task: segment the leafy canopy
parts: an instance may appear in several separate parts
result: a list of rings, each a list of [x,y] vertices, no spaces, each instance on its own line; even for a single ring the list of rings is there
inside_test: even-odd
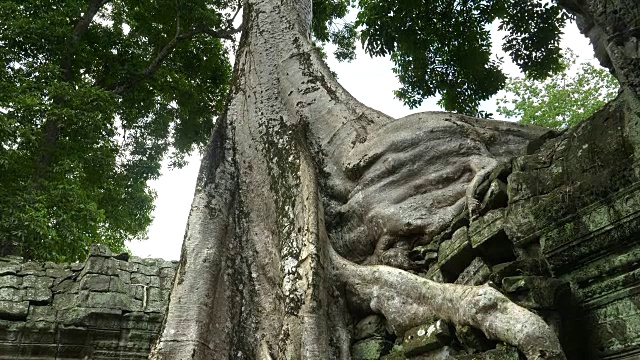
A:
[[[220,39],[222,30],[228,28],[229,16],[223,11],[236,5],[226,0],[154,1],[128,0],[16,0],[0,2],[0,185],[0,245],[4,251],[17,251],[26,257],[44,260],[67,261],[82,259],[91,243],[106,243],[114,250],[122,250],[126,240],[143,237],[150,222],[154,196],[146,181],[159,177],[160,162],[173,147],[172,160],[175,166],[181,165],[186,154],[205,143],[215,116],[222,112],[231,70],[226,49]]]
[[[476,115],[480,101],[488,99],[504,87],[506,78],[501,68],[501,59],[491,59],[490,27],[497,19],[500,23],[499,28],[508,32],[504,42],[504,50],[526,75],[534,79],[543,79],[551,73],[560,69],[560,46],[561,30],[569,16],[556,3],[542,0],[348,0],[329,0],[332,9],[350,6],[358,8],[355,23],[341,23],[330,20],[329,31],[315,33],[320,41],[330,41],[339,46],[335,56],[342,60],[351,60],[355,55],[355,41],[359,38],[366,52],[372,56],[390,56],[394,64],[394,70],[402,86],[394,95],[411,107],[419,106],[425,98],[440,94],[441,98],[439,104],[447,110]]]
[[[563,61],[562,65],[565,70],[544,81],[535,80],[529,77],[508,78],[506,88],[507,95],[497,100],[497,112],[508,118],[519,118],[521,123],[532,124],[557,129],[562,129],[572,126],[589,117],[617,95],[619,88],[618,80],[605,69],[586,62],[577,65],[576,55],[570,52]]]

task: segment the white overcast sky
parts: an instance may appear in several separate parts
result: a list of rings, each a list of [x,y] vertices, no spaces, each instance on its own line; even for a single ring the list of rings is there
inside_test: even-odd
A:
[[[169,170],[165,164],[160,178],[150,184],[157,193],[153,214],[154,220],[149,230],[148,240],[131,242],[127,245],[134,255],[142,257],[154,257],[175,260],[179,259],[180,251],[193,194],[200,161],[199,156],[191,156],[188,167],[178,170]],[[359,48],[357,59],[350,63],[340,63],[331,57],[331,51],[329,51],[328,66],[338,74],[339,83],[356,98],[364,104],[397,118],[405,116],[411,113],[429,111],[441,111],[434,99],[427,99],[420,108],[411,110],[393,97],[392,91],[401,87],[392,72],[392,64],[388,58],[370,58]],[[575,24],[571,23],[566,28],[562,43],[564,49],[571,48],[578,56],[578,61],[593,61],[592,49],[587,39],[578,32]],[[505,34],[493,30],[494,53],[505,58],[505,72],[509,75],[516,76],[520,74],[517,67],[508,61],[508,57],[501,50],[500,41]],[[495,100],[491,99],[482,104],[482,110],[495,113]]]

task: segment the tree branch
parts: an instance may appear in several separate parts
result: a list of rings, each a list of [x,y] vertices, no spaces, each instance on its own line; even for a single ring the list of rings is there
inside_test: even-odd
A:
[[[242,25],[241,27],[222,30],[217,30],[206,28],[196,29],[182,33],[178,30],[175,35],[156,55],[145,69],[136,77],[130,81],[113,89],[113,92],[117,95],[121,95],[135,87],[155,74],[162,64],[175,48],[178,45],[179,41],[188,40],[199,34],[205,34],[215,38],[226,39],[232,39],[232,36],[242,30]]]
[[[70,81],[72,76],[72,67],[71,65],[74,52],[79,41],[86,33],[90,25],[98,11],[111,0],[90,0],[88,8],[76,24],[72,32],[66,52],[61,61],[61,66],[65,76],[65,81]]]
[[[72,79],[73,74],[72,67],[72,60],[78,44],[80,40],[86,33],[97,12],[106,4],[112,0],[90,0],[87,9],[77,22],[68,41],[65,53],[61,57],[59,66],[64,76],[64,80],[69,83]],[[50,167],[53,160],[53,155],[56,149],[58,139],[61,129],[58,119],[53,116],[49,116],[44,123],[42,137],[40,143],[39,154],[39,158],[35,165],[34,173],[33,177],[35,186],[40,186],[40,180],[46,177],[49,172]],[[53,102],[58,105],[64,101],[60,97],[54,97]]]

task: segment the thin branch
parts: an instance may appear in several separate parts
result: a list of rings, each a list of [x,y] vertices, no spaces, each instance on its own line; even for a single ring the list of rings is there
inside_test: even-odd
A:
[[[206,34],[217,38],[229,40],[233,40],[233,35],[237,34],[238,33],[242,30],[243,26],[242,25],[237,28],[233,28],[221,30],[216,30],[207,28],[198,30],[192,35],[203,33],[201,34]]]
[[[228,24],[229,27],[232,27],[235,20],[237,16],[242,8],[242,0],[238,0],[237,8],[236,11],[233,16],[229,19]]]
[[[74,52],[79,41],[86,33],[90,25],[98,11],[111,0],[91,0],[87,9],[83,15],[78,21],[73,29],[66,53],[61,61],[61,68],[63,69],[65,76],[65,80],[70,81],[72,74],[71,64]]]
[[[241,27],[223,30],[217,30],[206,28],[194,30],[182,33],[178,33],[159,51],[155,57],[141,73],[131,81],[115,88],[113,91],[115,94],[120,95],[133,88],[142,82],[148,79],[155,74],[162,64],[175,48],[179,41],[190,39],[199,34],[205,34],[217,38],[232,40],[234,35],[242,30],[242,25]]]
[[[176,32],[175,37],[178,37],[180,34],[181,29],[180,20],[180,15],[179,0],[177,0],[175,1],[176,13]]]

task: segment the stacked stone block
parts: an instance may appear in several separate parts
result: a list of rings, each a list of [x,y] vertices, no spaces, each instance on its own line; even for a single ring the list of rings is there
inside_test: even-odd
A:
[[[103,246],[93,246],[86,263],[64,264],[25,262],[19,257],[0,257],[0,359],[146,359],[152,342],[158,334],[164,315],[177,263],[156,259],[143,259],[122,254],[116,256]]]

